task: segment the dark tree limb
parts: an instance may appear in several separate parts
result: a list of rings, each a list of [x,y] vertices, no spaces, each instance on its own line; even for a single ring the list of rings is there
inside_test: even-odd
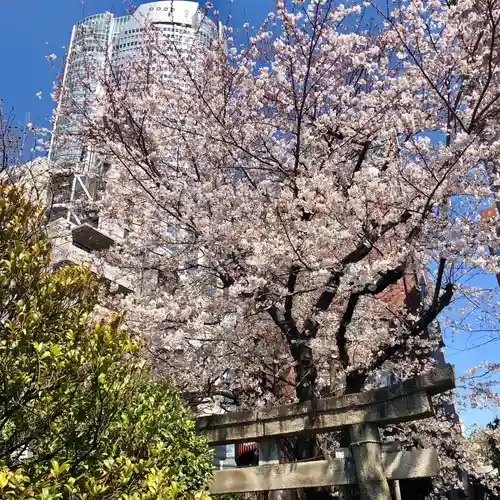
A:
[[[445,291],[438,299],[436,306],[431,305],[424,310],[419,320],[410,325],[406,334],[404,334],[400,340],[393,344],[388,345],[379,350],[380,354],[366,367],[361,370],[356,370],[350,374],[352,380],[356,379],[359,385],[359,381],[364,382],[370,373],[379,368],[386,362],[396,355],[401,353],[407,346],[409,340],[423,336],[431,324],[437,317],[441,311],[451,303],[455,291],[455,287],[452,283],[448,283],[445,287]]]
[[[319,328],[319,324],[315,318],[316,314],[327,310],[330,306],[337,293],[345,269],[347,265],[358,262],[368,255],[372,251],[372,246],[363,242],[353,251],[342,260],[340,268],[342,270],[332,272],[326,284],[325,290],[320,295],[314,306],[312,311],[305,323],[304,328],[304,337],[311,338],[316,335]]]
[[[407,263],[405,262],[392,269],[387,271],[379,274],[379,279],[373,283],[368,284],[358,293],[361,295],[376,295],[383,292],[386,288],[403,278],[405,271],[407,268]]]
[[[337,293],[341,280],[348,265],[359,262],[369,255],[378,239],[399,225],[407,222],[412,216],[410,212],[404,211],[397,220],[375,228],[375,231],[368,235],[367,239],[361,243],[340,262],[339,270],[333,271],[329,278],[323,291],[313,307],[311,312],[304,326],[304,337],[311,338],[315,337],[319,329],[319,325],[315,318],[316,314],[327,310],[330,306]],[[397,268],[386,275],[382,275],[380,281],[375,285],[375,289],[380,288],[381,292],[387,285],[386,283],[395,278],[395,273],[399,273],[401,270]],[[381,293],[376,291],[372,293]]]
[[[295,321],[291,316],[288,320],[284,312],[278,306],[272,305],[266,309],[266,310],[274,322],[279,328],[288,340],[297,339],[300,337],[300,334]]]
[[[296,265],[293,265],[290,270],[290,272],[287,284],[288,295],[286,296],[285,303],[285,310],[284,314],[286,321],[293,321],[292,313],[293,305],[293,293],[294,293],[298,277],[300,271],[300,267]]]
[[[444,273],[446,263],[446,259],[445,258],[441,258],[439,264],[436,283],[433,300],[432,303],[432,308],[436,308],[438,304],[440,291],[441,291],[442,281]]]
[[[395,268],[380,274],[378,280],[365,286],[361,291],[351,294],[345,311],[342,317],[336,336],[336,342],[340,360],[344,369],[348,367],[350,361],[347,349],[347,342],[346,335],[347,329],[353,317],[355,309],[361,296],[366,295],[377,295],[402,278],[407,266],[405,262]]]
[[[339,353],[339,358],[341,362],[344,369],[348,368],[349,362],[349,357],[347,347],[347,341],[346,336],[347,328],[351,321],[357,304],[359,300],[360,296],[359,294],[351,294],[347,306],[340,323],[336,336],[336,342]]]

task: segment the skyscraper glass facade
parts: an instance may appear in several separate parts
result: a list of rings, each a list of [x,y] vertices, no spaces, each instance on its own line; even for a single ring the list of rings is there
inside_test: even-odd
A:
[[[84,149],[81,143],[77,138],[78,126],[84,119],[90,105],[89,98],[96,91],[98,80],[98,75],[94,73],[95,69],[104,67],[108,49],[110,28],[113,21],[112,14],[105,13],[91,16],[81,21],[73,27],[62,80],[54,124],[54,135],[49,156],[51,160],[68,161],[74,162],[83,160]],[[94,71],[88,71],[92,67]]]
[[[145,33],[153,26],[157,40],[165,54],[184,54],[198,46],[208,46],[218,35],[219,30],[216,24],[201,10],[198,2],[178,0],[164,0],[140,5],[132,15],[116,17],[109,13],[93,15],[79,22],[73,28],[63,74],[55,118],[53,138],[50,149],[49,158],[56,163],[74,165],[88,163],[89,153],[83,145],[78,133],[88,114],[92,112],[90,106],[91,100],[98,88],[99,80],[106,68],[113,67],[118,68],[122,67],[150,43],[152,38]],[[168,70],[163,66],[157,69],[162,73]],[[157,67],[153,63],[152,70]]]

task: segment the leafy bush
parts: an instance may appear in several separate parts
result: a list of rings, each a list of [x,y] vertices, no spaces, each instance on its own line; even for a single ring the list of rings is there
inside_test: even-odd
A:
[[[51,247],[44,233],[43,211],[23,198],[19,189],[0,183],[0,498],[54,499],[58,498],[133,499],[150,499],[202,498],[207,495],[203,491],[211,475],[211,456],[204,440],[196,435],[194,425],[174,388],[167,383],[151,380],[149,368],[140,357],[141,343],[120,328],[120,315],[99,323],[92,323],[89,319],[99,297],[98,280],[83,266],[66,266],[55,270],[50,267]]]

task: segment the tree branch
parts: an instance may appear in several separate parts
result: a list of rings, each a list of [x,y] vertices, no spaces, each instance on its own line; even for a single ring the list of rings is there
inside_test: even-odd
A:
[[[296,323],[293,318],[287,319],[284,312],[279,309],[276,305],[272,305],[266,309],[269,315],[270,315],[274,322],[280,329],[287,339],[296,339],[300,337],[299,332]]]
[[[432,308],[433,308],[437,307],[439,299],[439,295],[441,288],[446,262],[446,258],[441,258],[439,264],[436,283],[433,300],[432,303]]]
[[[319,324],[315,319],[315,315],[319,312],[327,310],[331,304],[336,294],[346,267],[350,264],[357,263],[370,254],[373,248],[374,243],[382,236],[400,224],[406,223],[411,217],[410,212],[406,211],[401,214],[398,220],[384,225],[380,229],[378,233],[369,235],[368,241],[364,240],[360,245],[343,259],[340,264],[340,270],[332,272],[326,284],[326,288],[321,294],[314,306],[304,326],[304,330],[305,336],[310,338],[315,336],[319,328]],[[375,290],[379,287],[385,287],[380,289],[381,292],[387,285],[383,284],[395,278],[390,273],[398,273],[402,271],[397,268],[386,275],[383,275],[379,285],[376,285]],[[372,293],[380,293],[376,291]]]
[[[450,304],[455,292],[455,287],[452,283],[448,283],[445,288],[445,292],[440,297],[435,307],[432,305],[425,309],[420,319],[416,322],[402,338],[400,341],[381,349],[381,355],[376,358],[364,371],[367,372],[373,371],[381,366],[393,356],[406,347],[408,340],[421,335],[437,317],[442,310]]]
[[[347,328],[351,321],[357,304],[359,300],[360,296],[359,294],[351,294],[346,309],[340,322],[340,325],[336,337],[336,342],[339,353],[339,358],[341,362],[344,369],[348,368],[349,362],[349,357],[347,349],[347,343],[346,334]]]
[[[285,300],[285,307],[284,316],[287,321],[293,321],[292,315],[293,301],[293,296],[295,289],[300,269],[300,267],[296,265],[293,265],[290,270],[287,286],[288,293]]]
[[[345,370],[349,364],[349,356],[347,350],[347,341],[346,336],[347,328],[352,320],[355,309],[362,295],[376,295],[380,293],[403,277],[407,266],[405,262],[395,268],[380,274],[380,278],[376,282],[368,284],[359,292],[351,294],[345,311],[342,317],[336,336],[336,342],[339,353],[339,358]]]

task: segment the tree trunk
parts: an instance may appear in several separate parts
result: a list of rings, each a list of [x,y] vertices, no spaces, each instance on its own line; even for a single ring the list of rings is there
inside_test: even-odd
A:
[[[314,362],[311,348],[301,343],[295,343],[291,345],[291,353],[296,363],[295,372],[296,394],[300,402],[305,402],[313,400],[315,395],[317,372]]]
[[[316,386],[317,370],[313,358],[311,348],[302,343],[298,342],[290,345],[292,355],[296,363],[295,370],[296,395],[300,402],[305,402],[314,400],[317,396]],[[315,437],[298,437],[295,443],[294,458],[298,461],[310,460],[316,458],[320,452]],[[366,379],[363,374],[354,373],[347,375],[345,394],[353,394],[361,391]],[[324,489],[317,488],[303,490],[297,493],[299,498],[304,498],[308,500],[314,500],[330,498],[329,492]],[[350,442],[349,430],[347,429],[342,433],[341,446],[349,448]]]
[[[301,343],[296,343],[291,345],[291,352],[293,357],[296,362],[295,371],[296,395],[300,402],[313,401],[316,397],[316,385],[317,371],[314,362],[311,348]],[[305,437],[297,437],[295,444],[295,460],[300,461],[315,459],[318,455],[318,448],[315,436]],[[308,500],[328,498],[323,490],[316,488],[312,488],[296,492],[299,498],[304,498]]]

